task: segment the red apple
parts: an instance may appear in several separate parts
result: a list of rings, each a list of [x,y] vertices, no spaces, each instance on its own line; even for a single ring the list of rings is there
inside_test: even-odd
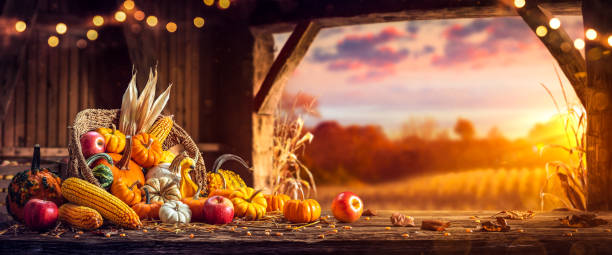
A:
[[[211,224],[226,224],[232,222],[234,214],[234,208],[232,203],[229,199],[222,196],[213,196],[208,198],[203,207],[204,213],[204,218],[206,223]]]
[[[336,196],[332,203],[332,212],[335,218],[342,222],[350,223],[355,221],[361,217],[363,210],[363,203],[361,199],[355,194],[349,191],[340,193]]]
[[[94,131],[89,131],[81,136],[80,141],[83,155],[86,159],[95,154],[104,152],[105,145],[105,141],[103,136],[99,133]]]
[[[57,206],[54,202],[38,199],[30,199],[26,204],[24,208],[24,215],[25,225],[34,230],[43,230],[48,229],[55,226],[56,222],[58,218],[58,210]]]

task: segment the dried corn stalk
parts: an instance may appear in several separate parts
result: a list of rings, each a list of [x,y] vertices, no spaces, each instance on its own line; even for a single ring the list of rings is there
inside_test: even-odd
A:
[[[134,72],[131,80],[123,96],[119,124],[119,130],[128,135],[133,135],[145,132],[150,128],[167,103],[172,85],[171,83],[166,90],[155,100],[155,95],[157,79],[157,71],[150,70],[148,81],[140,96],[138,96],[138,91],[136,87],[136,72]]]

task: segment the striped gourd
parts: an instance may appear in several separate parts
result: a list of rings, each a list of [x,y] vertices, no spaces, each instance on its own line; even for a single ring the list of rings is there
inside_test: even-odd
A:
[[[132,208],[118,198],[109,193],[103,189],[84,180],[72,177],[65,180],[62,184],[62,194],[64,198],[73,203],[93,208],[101,214],[106,219],[115,224],[126,228],[135,229],[142,226],[139,217]]]
[[[99,228],[103,223],[103,219],[99,212],[91,208],[70,203],[67,203],[60,206],[59,211],[58,210],[60,220],[66,222],[75,227],[87,230],[91,230]]]
[[[147,133],[156,137],[162,145],[168,136],[171,130],[173,125],[173,121],[172,116],[165,116],[154,123],[154,125],[149,129]]]

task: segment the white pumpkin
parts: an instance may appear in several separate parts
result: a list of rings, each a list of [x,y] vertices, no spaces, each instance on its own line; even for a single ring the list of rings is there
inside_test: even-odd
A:
[[[170,169],[171,164],[169,163],[161,163],[149,169],[146,174],[146,178],[147,180],[155,178],[168,177],[172,179],[175,183],[180,183],[180,179],[181,179],[180,173],[173,173]]]
[[[169,201],[171,202],[164,203],[161,207],[159,212],[159,216],[162,222],[167,223],[173,224],[180,223],[189,223],[191,219],[191,211],[189,206],[180,201]]]
[[[181,200],[181,195],[179,187],[177,183],[170,178],[166,177],[156,178],[148,179],[143,187],[149,190],[150,196],[150,201],[153,202],[165,202],[163,203],[169,202],[173,200]]]

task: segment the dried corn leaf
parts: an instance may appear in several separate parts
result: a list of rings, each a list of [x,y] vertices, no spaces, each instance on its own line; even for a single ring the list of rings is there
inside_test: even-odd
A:
[[[138,108],[136,120],[138,131],[139,133],[144,132],[142,128],[150,113],[151,107],[154,101],[155,97],[156,86],[157,78],[157,72],[154,73],[153,70],[150,70],[149,77],[145,87],[142,92],[138,100]]]
[[[170,93],[171,87],[172,89],[172,84],[170,84],[166,90],[155,100],[147,118],[144,123],[140,128],[141,132],[145,132],[147,130],[153,125],[157,117],[162,111],[166,105],[169,99]]]
[[[450,227],[450,223],[449,221],[433,220],[423,220],[422,222],[421,229],[424,230],[440,231],[444,231],[447,227]]]
[[[577,228],[594,227],[601,225],[604,225],[608,223],[606,220],[599,218],[594,214],[584,214],[578,215],[574,214],[574,215],[564,217],[559,219],[561,224],[565,226]]]

